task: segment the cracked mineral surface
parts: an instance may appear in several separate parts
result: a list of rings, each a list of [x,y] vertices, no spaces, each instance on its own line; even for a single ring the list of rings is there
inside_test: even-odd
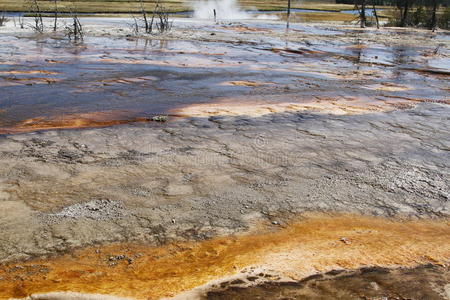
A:
[[[10,26],[0,27],[2,47],[0,57],[0,298],[42,299],[104,299],[105,295],[143,299],[174,297],[182,299],[250,299],[249,295],[265,295],[270,299],[308,296],[312,299],[326,299],[329,291],[345,300],[366,297],[421,297],[425,299],[448,299],[450,291],[448,283],[450,191],[450,115],[448,79],[448,33],[389,29],[360,31],[350,26],[295,25],[287,37],[281,22],[220,24],[176,21],[173,31],[156,39],[129,36],[129,32],[115,30],[117,19],[85,19],[85,43],[76,46],[59,37],[33,34],[27,29],[16,33]],[[403,278],[413,282],[423,277],[417,289],[407,290]],[[351,288],[342,283],[347,279],[354,284]]]

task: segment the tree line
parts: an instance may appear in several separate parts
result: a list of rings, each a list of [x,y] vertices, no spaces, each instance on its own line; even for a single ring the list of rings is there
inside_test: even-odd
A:
[[[449,19],[450,15],[449,4],[450,0],[336,0],[337,3],[341,3],[354,4],[359,13],[361,27],[364,28],[368,24],[367,15],[367,9],[371,8],[376,19],[377,26],[379,26],[378,16],[376,9],[376,5],[390,5],[396,8],[390,22],[391,25],[403,27],[410,26],[415,26],[426,27],[433,31],[439,26],[445,28],[449,28]],[[438,19],[438,12],[441,7],[447,7],[443,15]]]
[[[374,5],[391,6],[396,6],[400,4],[406,0],[372,0],[369,2],[376,4]],[[411,0],[408,2],[413,2],[419,5],[425,5],[428,3],[432,2],[433,0]],[[338,4],[354,4],[356,0],[336,0],[337,5]],[[450,0],[438,0],[437,2],[441,5],[445,6],[449,6],[450,4]]]

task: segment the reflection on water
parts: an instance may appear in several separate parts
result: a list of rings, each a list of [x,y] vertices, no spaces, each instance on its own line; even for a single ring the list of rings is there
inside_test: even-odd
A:
[[[361,14],[360,13],[359,10],[343,10],[339,12],[343,13],[357,15]],[[374,16],[375,9],[368,9],[366,8],[365,10],[366,16],[370,17]],[[381,9],[377,9],[377,13],[378,13],[384,10]]]
[[[0,132],[5,133],[51,128],[72,128],[78,125],[84,127],[89,123],[98,126],[143,120],[158,114],[166,114],[175,109],[195,104],[218,103],[225,99],[245,105],[245,101],[271,104],[290,103],[294,100],[301,103],[323,98],[339,100],[350,98],[371,98],[375,101],[390,101],[394,98],[441,101],[446,97],[443,78],[422,72],[406,71],[405,68],[448,68],[448,59],[428,56],[430,49],[418,47],[387,47],[373,43],[366,45],[364,41],[356,39],[352,43],[336,41],[332,43],[323,38],[306,45],[300,42],[289,42],[288,47],[281,38],[270,36],[282,30],[282,24],[270,23],[259,23],[224,25],[200,25],[195,23],[183,25],[190,31],[197,27],[215,34],[245,34],[250,32],[269,36],[256,43],[239,43],[123,38],[87,36],[83,44],[74,45],[63,39],[50,37],[20,38],[5,35],[0,37],[0,43],[8,46],[0,48]],[[63,116],[73,116],[79,114],[89,114],[102,117],[97,120],[71,122],[65,127],[61,122]],[[325,30],[324,34],[347,34],[345,30],[330,30],[292,25],[292,31],[313,34],[315,30]],[[361,85],[370,87],[397,85],[399,89],[378,89],[377,96],[373,99],[373,88],[360,89]],[[269,82],[272,84],[254,85],[222,84],[226,82]],[[104,114],[111,111],[120,111],[120,118],[115,114]],[[117,22],[113,19],[101,22]]]

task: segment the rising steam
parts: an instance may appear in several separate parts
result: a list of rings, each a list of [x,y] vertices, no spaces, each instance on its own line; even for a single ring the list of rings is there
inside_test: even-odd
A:
[[[194,18],[203,19],[214,19],[214,10],[216,10],[217,15],[217,19],[227,20],[236,19],[249,19],[250,15],[246,12],[239,8],[236,0],[202,0],[194,3],[193,7],[194,11]]]

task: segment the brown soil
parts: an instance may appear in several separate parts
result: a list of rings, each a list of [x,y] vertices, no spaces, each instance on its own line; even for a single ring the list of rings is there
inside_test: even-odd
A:
[[[270,282],[251,287],[244,287],[228,284],[224,290],[210,291],[204,298],[210,300],[242,300],[265,299],[275,300],[288,299],[292,300],[297,299],[319,300],[336,299],[348,300],[365,299],[413,299],[444,300],[450,298],[450,269],[446,267],[427,265],[410,269],[404,268],[391,270],[384,268],[364,268],[355,272],[333,270],[323,275],[315,275],[297,282]]]

